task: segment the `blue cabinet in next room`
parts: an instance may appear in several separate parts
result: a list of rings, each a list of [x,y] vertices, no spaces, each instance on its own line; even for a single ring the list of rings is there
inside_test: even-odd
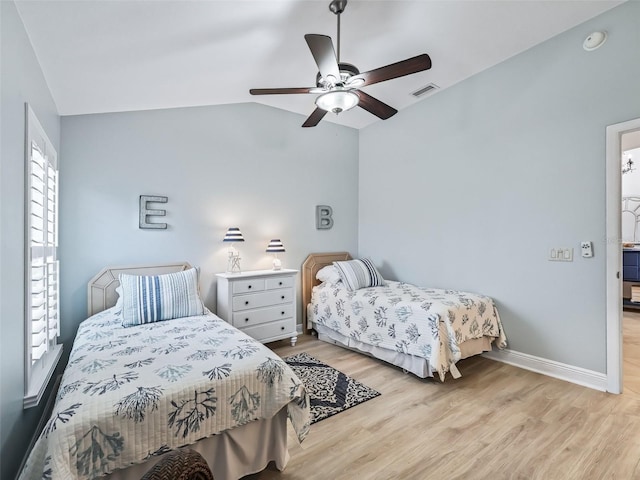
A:
[[[640,250],[623,250],[623,281],[640,281]]]

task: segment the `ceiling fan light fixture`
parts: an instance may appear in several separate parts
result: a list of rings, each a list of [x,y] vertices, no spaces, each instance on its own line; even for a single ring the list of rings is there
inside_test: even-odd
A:
[[[356,94],[349,90],[333,90],[317,97],[315,103],[318,108],[337,114],[351,109],[358,105],[359,101],[359,98]]]

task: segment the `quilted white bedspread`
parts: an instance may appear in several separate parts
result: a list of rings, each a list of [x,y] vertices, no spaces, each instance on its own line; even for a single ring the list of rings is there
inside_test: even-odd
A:
[[[340,282],[335,284],[323,283],[313,288],[312,298],[308,310],[310,322],[322,325],[350,338],[379,347],[425,358],[443,381],[446,374],[461,357],[460,346],[461,342],[486,336],[494,338],[497,348],[506,348],[506,339],[498,313],[491,297],[466,292],[418,287],[411,284],[386,280],[387,286],[365,288],[351,292]]]
[[[306,436],[310,423],[309,400],[302,383],[285,362],[269,349],[212,314],[185,318],[126,328],[122,327],[114,307],[91,317],[81,324],[61,384],[52,416],[31,453],[20,479],[92,479],[200,439],[260,419],[272,418],[284,405],[300,441]]]

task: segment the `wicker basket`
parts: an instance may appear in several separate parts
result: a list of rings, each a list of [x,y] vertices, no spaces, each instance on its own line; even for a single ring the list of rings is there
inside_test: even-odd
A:
[[[205,459],[197,452],[191,449],[178,449],[163,455],[162,459],[143,476],[140,480],[214,480],[213,475]]]

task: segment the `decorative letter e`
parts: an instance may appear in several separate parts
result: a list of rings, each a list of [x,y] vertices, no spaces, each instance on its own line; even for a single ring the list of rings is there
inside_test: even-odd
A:
[[[166,216],[166,210],[148,208],[149,203],[168,203],[168,197],[162,196],[141,195],[139,201],[139,229],[167,229],[167,223],[152,223],[148,222],[148,216]]]

